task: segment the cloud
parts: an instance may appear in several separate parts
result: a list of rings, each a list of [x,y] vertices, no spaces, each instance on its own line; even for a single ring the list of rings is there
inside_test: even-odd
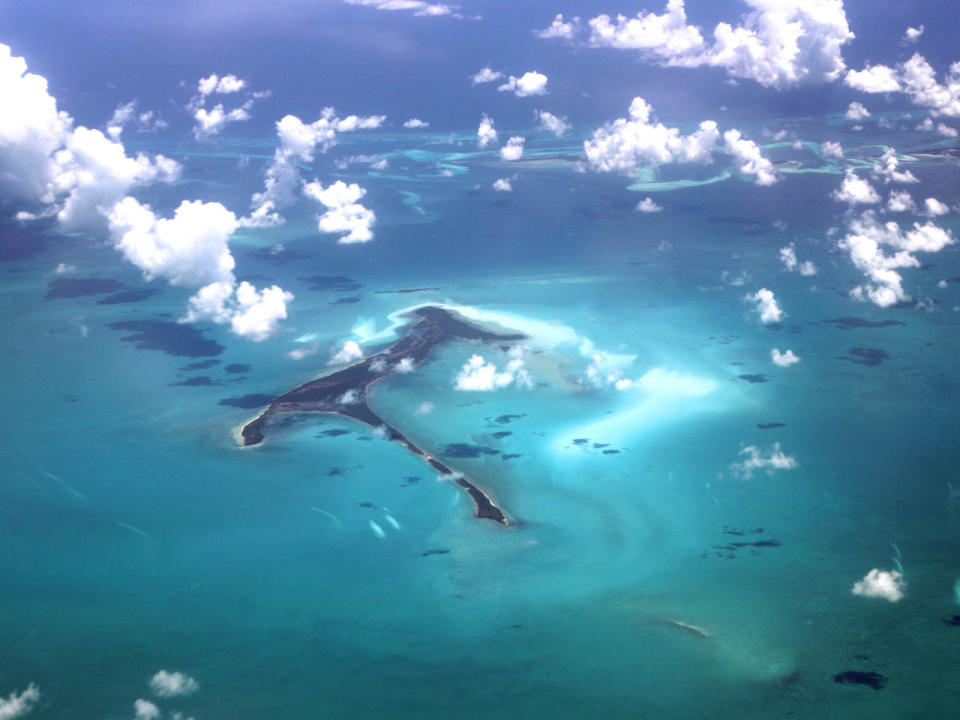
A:
[[[107,134],[114,140],[118,140],[126,125],[134,124],[140,133],[154,132],[166,128],[168,124],[153,111],[148,111],[137,114],[136,109],[137,101],[133,100],[127,103],[118,105],[107,124]]]
[[[276,124],[279,144],[267,169],[264,191],[253,195],[251,205],[253,209],[250,215],[239,222],[245,227],[264,227],[278,225],[286,221],[278,212],[293,203],[300,187],[298,164],[312,162],[317,147],[324,153],[336,144],[338,133],[380,128],[387,117],[380,115],[360,117],[353,115],[340,119],[333,108],[329,107],[323,110],[319,119],[309,125],[294,115],[286,115]]]
[[[499,92],[512,92],[518,97],[538,96],[547,94],[546,86],[548,81],[547,76],[536,71],[530,71],[525,73],[520,77],[509,76],[507,82],[497,87]]]
[[[404,357],[399,360],[394,367],[394,369],[397,373],[404,374],[408,374],[414,372],[416,367],[413,357]]]
[[[740,450],[740,455],[745,457],[742,461],[731,465],[731,470],[737,475],[745,479],[749,479],[755,471],[764,471],[768,476],[779,470],[792,470],[799,466],[795,458],[787,455],[783,452],[779,443],[774,443],[772,447],[765,451],[757,446],[747,446]]]
[[[834,200],[847,203],[852,206],[858,204],[875,204],[880,202],[880,196],[868,181],[859,177],[853,169],[847,169],[841,187],[832,192],[831,196]]]
[[[428,401],[424,401],[419,404],[415,410],[415,415],[423,415],[432,413],[435,407],[433,402]]]
[[[480,148],[485,148],[490,144],[497,141],[497,132],[494,127],[494,120],[483,113],[477,132],[477,143]]]
[[[831,157],[839,159],[843,159],[844,155],[842,145],[838,142],[830,141],[826,141],[820,144],[821,151],[825,157]]]
[[[891,191],[888,198],[887,205],[887,209],[892,212],[915,212],[917,208],[916,204],[910,194],[906,191]]]
[[[790,244],[780,249],[779,256],[781,261],[788,272],[799,271],[801,276],[810,276],[815,275],[817,271],[814,262],[807,260],[799,263],[793,243]]]
[[[858,121],[868,118],[871,114],[864,105],[857,101],[853,101],[849,105],[844,117],[849,120]]]
[[[758,145],[752,141],[743,139],[739,130],[732,129],[724,132],[724,149],[729,153],[740,163],[738,169],[740,173],[755,176],[755,184],[762,186],[767,186],[775,183],[779,180],[772,162],[763,156]]]
[[[920,267],[921,263],[915,256],[913,252],[937,252],[956,242],[950,231],[946,231],[929,221],[925,224],[915,223],[912,230],[904,232],[896,222],[880,223],[872,211],[868,211],[849,221],[849,232],[838,242],[838,247],[847,253],[855,266],[868,278],[869,282],[854,288],[850,294],[855,300],[869,301],[883,308],[911,299],[902,286],[902,277],[897,269]],[[885,248],[890,248],[894,251],[891,255]]]
[[[908,26],[901,43],[905,45],[910,44],[915,44],[923,34],[925,30],[925,27],[922,23],[918,28]]]
[[[188,676],[181,672],[168,672],[164,670],[160,670],[150,679],[149,684],[150,688],[157,696],[165,698],[189,695],[194,693],[199,690],[199,685],[196,680]]]
[[[455,377],[454,389],[468,391],[490,391],[507,387],[513,384],[517,387],[532,388],[532,381],[524,365],[522,346],[513,346],[508,353],[510,359],[503,372],[498,372],[497,367],[494,363],[485,361],[482,356],[475,354],[465,363]]]
[[[499,178],[492,184],[492,188],[496,191],[501,192],[510,192],[513,190],[510,179],[505,178]]]
[[[936,217],[948,214],[950,211],[950,207],[935,198],[926,198],[924,202],[925,210],[925,214],[931,217]]]
[[[488,83],[493,82],[503,77],[504,73],[492,70],[489,66],[485,66],[478,72],[471,76],[471,81],[473,85]]]
[[[711,121],[702,122],[698,130],[688,136],[681,135],[677,128],[669,128],[660,123],[651,123],[652,108],[643,98],[635,97],[631,103],[629,111],[630,119],[620,118],[594,131],[592,138],[584,142],[584,150],[589,164],[594,170],[628,173],[636,169],[639,165],[665,163],[675,161],[709,163],[719,136],[716,123]]]
[[[348,364],[364,358],[363,350],[357,342],[353,340],[346,340],[338,350],[332,354],[329,364],[333,365],[340,364]]]
[[[800,359],[792,350],[788,349],[782,353],[779,349],[775,348],[771,350],[771,359],[773,363],[780,367],[788,367],[801,361]]]
[[[776,300],[773,292],[766,288],[762,288],[752,295],[747,295],[744,299],[755,304],[754,310],[758,313],[763,324],[780,323],[785,314],[779,306]]]
[[[246,86],[246,81],[234,75],[230,74],[221,77],[214,73],[209,76],[198,81],[197,91],[199,95],[206,97],[212,94],[232,94],[243,90]]]
[[[907,94],[915,105],[929,108],[934,115],[944,115],[952,117],[960,117],[960,62],[956,62],[951,65],[942,84],[937,81],[934,69],[922,55],[916,53],[909,59],[893,68],[881,65],[867,66],[861,71],[849,70],[844,82],[849,86],[867,93],[900,92]]]
[[[194,114],[195,126],[193,130],[194,137],[198,139],[204,139],[218,135],[225,126],[230,123],[249,120],[251,116],[249,112],[249,104],[226,111],[222,104],[217,104],[209,111],[204,108],[198,108]]]
[[[558,116],[546,111],[534,110],[534,116],[539,124],[539,128],[551,132],[557,137],[561,137],[572,128],[566,117]]]
[[[141,699],[137,699],[134,703],[135,720],[157,720],[161,714],[159,708],[153,703],[147,700]]]
[[[126,259],[142,270],[146,279],[164,278],[173,285],[195,287],[215,282],[233,282],[234,259],[228,247],[228,241],[238,225],[236,217],[219,203],[206,203],[199,201],[183,201],[171,219],[156,217],[149,206],[140,204],[135,198],[127,197],[113,207],[108,216],[110,233],[116,248],[121,251]]]
[[[464,17],[456,11],[458,7],[442,3],[433,3],[422,0],[343,0],[346,4],[373,8],[386,11],[412,11],[414,16],[423,17],[451,16],[457,18]]]
[[[652,198],[648,196],[639,201],[635,207],[636,211],[643,213],[654,213],[662,211],[663,207],[657,204]]]
[[[849,29],[841,0],[821,0],[813,4],[799,0],[743,0],[751,9],[736,27],[723,21],[714,28],[712,44],[705,39],[699,27],[688,24],[683,0],[669,0],[662,14],[640,12],[634,17],[600,15],[588,21],[589,35],[585,41],[592,47],[606,47],[638,51],[644,60],[663,66],[694,68],[701,67],[722,67],[731,77],[751,79],[765,86],[779,88],[805,83],[834,81],[846,69],[841,50],[854,36]],[[540,33],[541,37],[571,39],[580,34],[579,23],[564,24],[559,15],[550,27]]]
[[[661,367],[654,367],[636,380],[625,378],[618,379],[613,384],[617,390],[622,391],[633,389],[638,389],[650,395],[668,396],[698,397],[711,393],[716,387],[716,383],[709,379],[681,373]]]
[[[23,716],[30,712],[39,701],[40,697],[40,693],[37,687],[31,683],[27,688],[20,693],[14,691],[6,698],[0,697],[0,720],[14,720]]]
[[[259,291],[248,282],[244,281],[237,285],[227,282],[216,282],[203,287],[189,300],[188,311],[182,322],[211,321],[217,324],[229,324],[232,332],[237,335],[258,342],[267,339],[277,331],[280,321],[287,317],[286,305],[295,298],[292,294],[275,285]]]
[[[430,123],[422,120],[418,118],[411,118],[403,123],[403,127],[409,129],[417,129],[429,127]]]
[[[557,14],[550,25],[546,28],[541,30],[535,31],[536,36],[543,39],[556,39],[573,40],[576,34],[580,33],[580,21],[579,17],[575,17],[569,22],[564,22],[564,18],[563,14]]]
[[[882,571],[878,569],[871,569],[864,578],[853,585],[852,593],[859,596],[885,599],[895,604],[904,597],[904,581],[901,573],[897,570],[887,571]]]
[[[872,170],[873,175],[882,179],[887,183],[893,182],[906,183],[916,183],[920,181],[908,170],[904,171],[898,170],[899,162],[895,149],[891,147],[882,155],[879,163],[875,163]]]
[[[500,149],[501,158],[505,161],[515,161],[520,160],[523,154],[525,137],[514,136],[509,138],[506,144]]]
[[[54,271],[57,275],[67,274],[71,274],[75,273],[77,269],[75,265],[72,265],[64,263],[59,263],[56,267]]]
[[[356,202],[366,194],[365,190],[355,183],[347,184],[339,180],[324,188],[318,181],[304,185],[304,191],[307,196],[321,204],[328,209],[318,217],[318,228],[321,232],[340,234],[338,242],[342,244],[363,243],[373,239],[372,227],[376,218],[374,212]]]

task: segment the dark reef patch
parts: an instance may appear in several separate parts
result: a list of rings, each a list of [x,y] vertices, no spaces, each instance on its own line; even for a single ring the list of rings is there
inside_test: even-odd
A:
[[[904,326],[907,324],[898,320],[891,320],[873,321],[856,317],[848,316],[822,320],[822,322],[834,325],[835,327],[846,330],[853,329],[872,329],[896,326]]]
[[[620,454],[621,451],[617,449],[607,449],[602,451],[603,454],[606,455]]]
[[[168,384],[171,386],[183,386],[187,387],[208,386],[212,386],[221,385],[221,383],[213,380],[210,376],[195,376],[182,381]]]
[[[434,555],[442,555],[449,554],[451,551],[445,548],[438,548],[436,549],[430,549],[423,552],[421,554],[422,557],[426,557]]]
[[[133,303],[145,301],[161,292],[155,288],[142,288],[140,289],[127,289],[108,296],[97,301],[98,305],[107,305]]]
[[[769,381],[768,375],[760,374],[741,374],[737,378],[752,384],[765,383]]]
[[[407,487],[418,483],[423,479],[419,476],[405,476],[401,485],[402,488]]]
[[[351,430],[337,429],[330,429],[321,432],[321,433],[315,437],[337,437],[345,435],[350,434]]]
[[[446,445],[441,453],[444,457],[465,458],[477,458],[483,455],[499,455],[500,451],[486,446],[472,445],[465,443],[453,443]]]
[[[589,438],[576,438],[572,440],[572,444],[579,446],[586,446],[589,442]]]
[[[211,359],[209,360],[194,362],[184,366],[181,370],[186,372],[190,372],[207,369],[220,363],[221,361],[217,359]]]
[[[515,420],[520,419],[526,416],[525,412],[524,414],[509,414],[501,415],[495,418],[493,422],[495,422],[498,424],[508,424]]]
[[[73,298],[92,295],[114,293],[125,289],[125,285],[117,280],[108,278],[55,278],[49,282],[45,299]]]
[[[158,350],[177,357],[208,357],[220,355],[224,349],[222,345],[204,337],[201,331],[191,326],[173,322],[150,320],[131,320],[111,323],[107,326],[112,329],[132,333],[121,338],[123,341],[133,343],[137,350]]]
[[[960,626],[960,615],[954,615],[949,618],[943,618],[943,623],[949,626]]]
[[[881,364],[890,357],[887,352],[879,348],[861,347],[854,347],[849,349],[847,356],[837,356],[837,359],[844,360],[856,364],[868,366],[876,366]]]
[[[761,430],[769,430],[787,426],[785,423],[777,422],[772,422],[770,423],[757,423],[756,427]]]
[[[501,439],[508,436],[513,435],[512,431],[499,431],[492,433],[492,437],[496,439]]]
[[[273,396],[257,393],[240,396],[221,399],[218,404],[224,406],[235,407],[245,409],[255,409],[267,406],[272,402]]]
[[[244,364],[233,363],[225,366],[224,371],[231,374],[236,374],[245,373],[250,370],[250,365]]]
[[[319,291],[346,292],[355,292],[363,287],[363,284],[348,277],[341,275],[330,276],[320,275],[299,278],[300,281],[306,283],[310,290]]]
[[[888,679],[884,676],[878,673],[870,671],[858,671],[848,670],[835,675],[833,678],[836,683],[845,684],[867,685],[875,690],[883,689],[886,685]]]
[[[341,297],[329,304],[352,304],[360,302],[363,298],[360,296],[349,296],[345,297]]]

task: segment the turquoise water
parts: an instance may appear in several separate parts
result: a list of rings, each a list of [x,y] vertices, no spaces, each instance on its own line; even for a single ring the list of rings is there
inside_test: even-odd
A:
[[[930,267],[903,271],[912,296],[937,300],[931,311],[855,304],[846,293],[860,275],[834,247],[829,228],[842,225],[842,208],[810,212],[840,181],[823,160],[807,157],[821,172],[792,175],[760,194],[733,177],[688,188],[643,186],[667,211],[641,216],[623,178],[577,174],[561,161],[532,163],[507,197],[485,189],[503,170],[487,156],[416,151],[394,137],[389,174],[373,179],[354,167],[341,176],[369,181],[378,238],[366,247],[340,246],[314,234],[310,217],[234,241],[239,276],[279,283],[297,296],[281,334],[263,344],[236,340],[221,327],[177,325],[187,293],[143,280],[109,247],[51,232],[33,254],[2,262],[4,442],[0,513],[4,581],[0,590],[0,688],[41,687],[37,718],[126,717],[158,669],[179,670],[198,680],[200,692],[157,704],[199,718],[650,717],[948,717],[956,706],[956,633],[940,621],[954,613],[959,530],[946,494],[957,464],[957,284],[936,285],[960,273],[955,251],[929,257]],[[391,342],[390,316],[421,303],[444,303],[530,336],[526,365],[535,385],[474,393],[453,390],[455,375],[474,352],[503,367],[510,360],[502,348],[454,341],[416,371],[378,384],[370,405],[427,451],[442,456],[449,444],[464,443],[500,451],[447,461],[488,491],[515,521],[506,528],[473,518],[469,498],[411,454],[343,417],[307,416],[274,431],[262,447],[240,450],[232,433],[258,409],[219,404],[223,399],[279,394],[325,370],[331,347],[365,325],[368,351]],[[77,265],[76,277],[108,278],[157,293],[134,302],[99,303],[105,293],[44,299],[59,263]],[[681,385],[619,391],[585,383],[587,338],[635,379],[659,367]],[[850,589],[871,567],[891,568],[892,542],[901,550],[907,596],[897,604],[857,597]],[[768,449],[775,443],[798,462],[795,469],[744,476],[731,469],[748,445]],[[189,173],[221,175],[223,197],[246,197],[229,173],[235,158],[263,144],[255,140],[192,165]],[[956,165],[940,160],[918,160],[909,166],[947,202],[956,202]],[[788,316],[780,326],[763,326],[742,296],[772,286]],[[833,675],[849,669],[877,671],[891,679],[883,692],[833,683]],[[783,272],[777,250],[791,241],[820,271],[812,278]],[[303,277],[347,275],[351,290],[311,290]],[[803,360],[786,369],[769,362],[772,347],[793,349]],[[854,347],[886,352],[878,365],[864,365]],[[778,544],[728,549],[729,542],[777,540]],[[28,231],[11,223],[2,227],[7,242]],[[317,350],[297,362],[285,355],[296,347]],[[452,178],[437,174],[437,165],[467,168]],[[138,327],[156,347],[130,341]],[[379,293],[404,288],[437,288],[413,294]],[[877,327],[826,322],[853,317]]]

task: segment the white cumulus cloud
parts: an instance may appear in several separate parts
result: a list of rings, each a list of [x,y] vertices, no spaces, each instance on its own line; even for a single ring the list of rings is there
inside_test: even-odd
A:
[[[336,350],[331,356],[330,365],[341,364],[348,364],[364,358],[363,350],[357,342],[353,340],[346,340],[339,349]]]
[[[780,308],[772,291],[766,288],[762,288],[753,294],[745,296],[744,300],[754,303],[754,311],[758,313],[763,324],[779,323],[785,315],[784,311]]]
[[[147,700],[141,699],[137,699],[134,703],[135,720],[156,720],[160,717],[161,713],[157,705]]]
[[[494,126],[494,120],[483,113],[477,132],[477,143],[480,148],[484,148],[492,143],[497,142],[497,132]]]
[[[169,672],[165,670],[160,670],[149,681],[150,688],[157,696],[165,698],[189,695],[199,690],[199,685],[197,681],[181,672]]]
[[[904,44],[915,44],[923,34],[925,30],[925,26],[922,24],[917,27],[908,26],[903,37],[902,42]]]
[[[855,595],[873,598],[883,598],[894,604],[903,598],[905,586],[901,572],[894,570],[890,571],[875,569],[871,569],[863,579],[855,582],[851,591]]]
[[[934,115],[943,115],[953,117],[960,117],[960,62],[954,62],[950,67],[942,83],[937,80],[936,72],[927,60],[917,52],[910,59],[893,67],[880,65],[868,66],[862,71],[850,70],[844,81],[849,86],[867,93],[902,92],[909,96],[914,105],[929,108]]]
[[[507,82],[497,87],[500,92],[512,92],[518,97],[538,96],[546,94],[546,88],[548,81],[547,76],[536,71],[528,71],[518,78],[513,76],[509,76]]]
[[[527,388],[532,387],[532,381],[524,365],[523,355],[525,350],[520,346],[515,346],[509,350],[510,359],[502,372],[497,367],[494,363],[486,361],[482,356],[475,354],[464,364],[456,376],[454,384],[454,389],[468,391],[490,391],[507,387],[511,385]]]
[[[232,332],[237,335],[258,342],[267,339],[277,331],[280,321],[287,317],[286,305],[293,300],[294,296],[275,285],[259,291],[251,284],[245,281],[239,284],[224,282],[212,283],[203,287],[189,300],[188,311],[182,322],[211,321],[217,324],[229,324]]]
[[[510,192],[513,190],[511,182],[508,178],[499,178],[492,184],[492,188],[496,191],[501,192]]]
[[[872,171],[874,176],[882,179],[887,183],[895,182],[900,183],[916,183],[920,181],[908,170],[899,170],[899,159],[894,148],[891,147],[882,155],[879,162],[874,164]]]
[[[424,17],[452,16],[458,19],[464,17],[456,11],[458,6],[453,6],[443,3],[434,3],[423,0],[342,0],[347,4],[368,7],[385,11],[411,11],[414,16]]]
[[[643,213],[654,213],[662,211],[663,207],[656,203],[652,198],[648,196],[639,201],[635,207],[636,211]]]
[[[403,127],[409,129],[417,129],[429,127],[430,123],[422,120],[418,118],[411,118],[404,122]]]
[[[5,698],[0,697],[0,720],[14,720],[23,716],[30,712],[40,700],[40,693],[38,689],[34,684],[30,684],[26,689],[19,693],[15,691]]]
[[[769,475],[780,470],[791,470],[798,467],[798,463],[794,457],[787,455],[783,452],[779,443],[774,443],[772,447],[765,450],[756,446],[747,446],[740,450],[740,455],[744,457],[742,461],[731,465],[732,472],[745,479],[749,479],[755,471],[762,471]]]
[[[831,196],[834,200],[852,205],[861,204],[875,204],[880,202],[880,196],[870,183],[856,174],[854,170],[850,169],[845,171],[845,175],[840,188],[834,190]]]
[[[470,77],[472,85],[483,84],[496,81],[503,77],[503,73],[499,71],[495,71],[488,66],[486,66]]]
[[[580,21],[579,17],[574,17],[570,22],[565,22],[563,14],[557,14],[549,26],[541,30],[535,31],[536,36],[543,39],[556,39],[573,40],[575,36],[580,30]]]
[[[754,176],[756,184],[762,186],[772,185],[778,181],[777,173],[771,161],[763,156],[758,145],[754,141],[743,139],[740,131],[734,129],[724,132],[724,149],[736,159],[739,164],[738,169],[740,173]]]
[[[500,152],[501,158],[505,161],[517,161],[523,156],[525,137],[514,136],[509,138],[506,144],[501,147]]]
[[[773,363],[780,367],[789,367],[801,361],[800,359],[792,350],[788,349],[784,352],[782,352],[777,348],[771,349],[771,359]]]
[[[826,141],[820,144],[821,151],[825,157],[831,157],[839,159],[843,159],[844,155],[842,146],[839,142],[831,141]]]
[[[557,137],[561,137],[569,131],[572,127],[566,117],[561,117],[546,111],[538,110],[534,110],[534,116],[538,123],[539,128],[552,133]]]
[[[887,209],[892,212],[915,212],[917,208],[916,204],[909,192],[905,191],[898,191],[892,190],[888,196]]]
[[[325,233],[341,234],[337,242],[344,244],[368,242],[373,239],[372,226],[376,219],[373,211],[357,203],[366,194],[365,190],[355,183],[347,184],[339,180],[325,187],[317,181],[304,185],[304,192],[309,197],[328,209],[318,217],[318,229]]]
[[[871,113],[869,111],[862,103],[853,100],[849,105],[845,115],[846,119],[854,121],[860,121],[870,117]]]
[[[936,217],[948,214],[950,210],[949,206],[935,198],[926,198],[924,202],[925,214],[931,217]]]

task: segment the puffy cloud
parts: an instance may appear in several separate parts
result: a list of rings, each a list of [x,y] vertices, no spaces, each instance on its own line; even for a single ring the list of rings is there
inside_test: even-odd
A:
[[[415,410],[415,415],[424,415],[432,413],[435,407],[433,402],[428,401],[424,401],[419,404]]]
[[[772,163],[762,155],[759,147],[755,142],[743,139],[740,132],[734,129],[724,132],[724,146],[726,151],[732,155],[740,163],[738,170],[742,174],[755,176],[755,184],[763,186],[772,185],[778,181],[776,171]]]
[[[745,479],[749,479],[755,471],[762,471],[770,475],[779,470],[791,470],[797,467],[798,463],[794,457],[786,455],[781,448],[780,443],[774,443],[772,447],[765,451],[757,446],[747,446],[740,450],[740,455],[745,457],[742,461],[731,465],[732,472]]]
[[[203,287],[189,300],[188,311],[182,322],[192,322],[207,320],[219,324],[229,324],[232,332],[242,337],[258,342],[267,339],[277,331],[280,320],[287,318],[286,305],[295,298],[292,294],[275,285],[259,291],[251,284],[245,281],[237,285],[227,282],[216,282]]]
[[[906,191],[891,191],[888,198],[887,205],[887,209],[892,212],[912,212],[916,211],[917,207],[911,195]]]
[[[363,350],[357,342],[353,340],[346,340],[339,349],[331,355],[331,359],[329,364],[333,365],[342,364],[347,364],[352,363],[363,358],[364,356]]]
[[[816,274],[817,270],[815,264],[809,260],[805,260],[800,263],[799,267],[799,271],[801,276],[812,276]]]
[[[541,30],[535,31],[536,36],[543,39],[559,39],[572,40],[580,30],[580,21],[579,17],[575,17],[569,22],[564,22],[564,18],[562,14],[557,14],[550,25],[546,28]]]
[[[548,80],[547,76],[536,71],[530,71],[525,73],[520,77],[509,76],[508,81],[497,88],[500,92],[512,92],[518,97],[538,96],[546,94],[546,88]]]
[[[925,30],[925,27],[922,23],[918,28],[908,26],[902,40],[902,44],[915,44],[923,34]]]
[[[147,700],[141,699],[137,699],[134,703],[135,720],[157,720],[161,714],[159,708],[153,703]]]
[[[39,701],[40,695],[38,688],[32,682],[26,689],[19,693],[15,691],[10,694],[7,698],[0,697],[0,720],[14,720],[23,716],[30,712]]]
[[[454,388],[458,390],[471,391],[490,391],[507,387],[514,384],[518,387],[532,388],[532,381],[527,371],[524,367],[523,355],[524,351],[521,346],[515,346],[509,350],[510,359],[503,372],[498,372],[497,367],[494,363],[485,361],[482,356],[475,354],[465,363],[457,374],[455,380]]]
[[[514,136],[509,138],[506,144],[500,149],[501,159],[507,161],[516,161],[522,158],[524,147],[525,137]]]
[[[844,157],[843,148],[839,142],[830,141],[826,141],[820,144],[821,151],[825,157],[831,157],[841,159]]]
[[[923,56],[917,53],[909,59],[895,68],[880,65],[876,66],[868,66],[862,71],[849,71],[845,79],[846,84],[859,90],[872,93],[900,91],[906,93],[915,105],[930,108],[933,115],[960,116],[960,62],[952,63],[942,85],[937,79],[935,71]]]
[[[240,107],[227,111],[222,104],[218,104],[208,111],[204,108],[198,108],[194,114],[195,126],[192,132],[197,139],[204,139],[217,135],[229,123],[249,120],[251,116],[249,112],[250,103]]]
[[[800,359],[792,350],[788,349],[784,352],[782,352],[777,348],[771,349],[771,359],[773,363],[780,367],[788,367],[801,361]]]
[[[897,71],[893,68],[882,65],[867,66],[862,71],[850,70],[845,77],[845,84],[854,89],[869,93],[878,93],[895,92],[901,90]]]
[[[904,183],[916,183],[920,181],[908,170],[904,171],[899,171],[899,159],[894,148],[891,147],[882,155],[879,162],[874,164],[872,172],[875,177],[881,178],[887,183],[893,182]]]
[[[662,211],[663,207],[657,204],[652,198],[648,196],[639,201],[635,208],[637,212],[646,213],[654,213]]]
[[[763,324],[779,323],[785,315],[776,300],[773,292],[766,288],[762,288],[752,295],[747,295],[744,299],[755,304],[754,310],[758,313]]]
[[[63,263],[59,263],[56,267],[54,272],[58,275],[67,274],[72,274],[76,272],[76,266]]]
[[[896,222],[879,223],[873,212],[868,211],[858,218],[849,221],[849,232],[838,243],[839,248],[847,252],[852,262],[870,281],[853,289],[850,294],[854,299],[864,301],[868,300],[881,307],[886,307],[910,299],[902,286],[902,276],[896,271],[902,268],[920,267],[921,262],[911,253],[918,252],[937,252],[956,241],[951,233],[940,228],[929,221],[923,225],[915,222],[912,230],[904,232]],[[892,248],[893,253],[889,254],[884,247]]]
[[[405,357],[400,359],[394,367],[395,371],[402,374],[408,374],[414,372],[416,367],[413,358],[409,357]]]
[[[924,203],[926,214],[931,217],[937,217],[950,213],[950,207],[935,198],[926,198]]]
[[[880,196],[868,181],[859,177],[853,169],[847,169],[841,187],[831,193],[831,197],[835,200],[853,205],[860,204],[875,204],[880,202]]]
[[[156,131],[167,127],[167,123],[153,111],[148,111],[140,113],[136,112],[137,101],[133,100],[127,103],[118,105],[107,124],[107,134],[114,140],[118,140],[126,125],[134,124],[139,132],[143,133]]]
[[[463,16],[456,12],[457,7],[442,3],[433,3],[422,0],[342,0],[347,4],[374,8],[378,10],[393,11],[412,11],[414,16],[423,17],[449,16],[459,18]]]
[[[477,143],[480,148],[485,148],[490,144],[497,141],[497,132],[495,129],[493,119],[483,113],[477,132]]]
[[[334,401],[340,405],[355,405],[360,404],[361,400],[360,393],[355,389],[348,389]]]
[[[336,144],[338,133],[380,128],[387,117],[381,115],[360,117],[353,115],[342,118],[337,117],[335,109],[327,107],[323,110],[318,120],[309,124],[290,114],[276,123],[279,144],[267,169],[264,191],[253,195],[251,215],[241,220],[241,225],[248,227],[262,227],[282,224],[284,220],[279,211],[293,203],[300,185],[299,164],[313,161],[317,146],[324,153]]]
[[[705,66],[723,68],[731,77],[751,79],[763,85],[779,88],[807,82],[833,81],[845,70],[841,47],[855,36],[849,29],[841,0],[817,0],[811,3],[800,0],[744,0],[752,9],[736,27],[724,22],[714,27],[712,44],[705,39],[699,28],[688,24],[683,0],[669,0],[662,14],[643,12],[632,18],[619,15],[614,19],[604,14],[589,20],[589,44],[593,46],[637,50],[645,60],[662,65],[692,68]],[[573,23],[567,28],[558,17],[542,37],[573,37],[579,29]]]
[[[195,693],[199,688],[197,681],[181,672],[168,672],[164,670],[160,670],[150,679],[149,684],[150,688],[157,696],[165,698],[172,697],[189,695]]]
[[[859,596],[885,599],[893,603],[897,602],[903,598],[905,585],[901,574],[898,570],[882,571],[878,569],[871,569],[862,580],[856,582],[852,589],[852,593]]]
[[[960,133],[958,130],[941,122],[937,124],[936,131],[942,136],[952,138],[956,138]]]
[[[489,66],[485,66],[478,72],[471,76],[471,81],[473,85],[488,83],[493,82],[503,77],[503,72],[492,70]]]
[[[798,262],[794,246],[791,244],[780,249],[779,256],[787,271],[792,272],[797,268]]]
[[[403,127],[409,129],[417,129],[429,127],[430,123],[422,120],[418,118],[411,118],[404,122]]]
[[[228,247],[228,240],[237,227],[236,216],[218,203],[204,203],[200,201],[183,201],[172,218],[157,218],[149,206],[142,205],[132,197],[127,197],[113,207],[108,216],[110,232],[115,245],[123,254],[126,259],[142,270],[146,279],[165,278],[173,285],[195,287],[216,282],[233,283],[234,260]]]
[[[318,218],[318,228],[321,232],[341,234],[337,242],[344,244],[368,242],[374,238],[371,228],[375,221],[375,213],[357,202],[366,194],[366,190],[354,183],[348,185],[339,179],[325,188],[317,181],[304,185],[304,193],[328,209]]]
[[[508,178],[499,178],[492,184],[492,188],[496,191],[501,192],[510,192],[513,190],[511,182]]]
[[[572,128],[566,117],[558,116],[546,111],[534,110],[534,116],[541,129],[551,132],[557,137],[561,137]]]
[[[871,114],[864,105],[859,102],[853,101],[849,105],[844,118],[855,121],[859,121],[868,118]]]
[[[594,131],[592,138],[584,142],[584,149],[589,164],[595,170],[629,173],[642,164],[668,163],[673,161],[709,163],[719,136],[716,123],[712,121],[702,122],[698,130],[688,136],[681,135],[677,128],[669,128],[660,123],[651,123],[652,108],[643,98],[635,97],[631,103],[629,111],[630,119],[620,118]]]
[[[246,86],[246,82],[242,79],[234,75],[230,74],[221,77],[214,73],[209,76],[198,81],[197,92],[202,96],[207,96],[211,94],[232,94],[243,90]]]

